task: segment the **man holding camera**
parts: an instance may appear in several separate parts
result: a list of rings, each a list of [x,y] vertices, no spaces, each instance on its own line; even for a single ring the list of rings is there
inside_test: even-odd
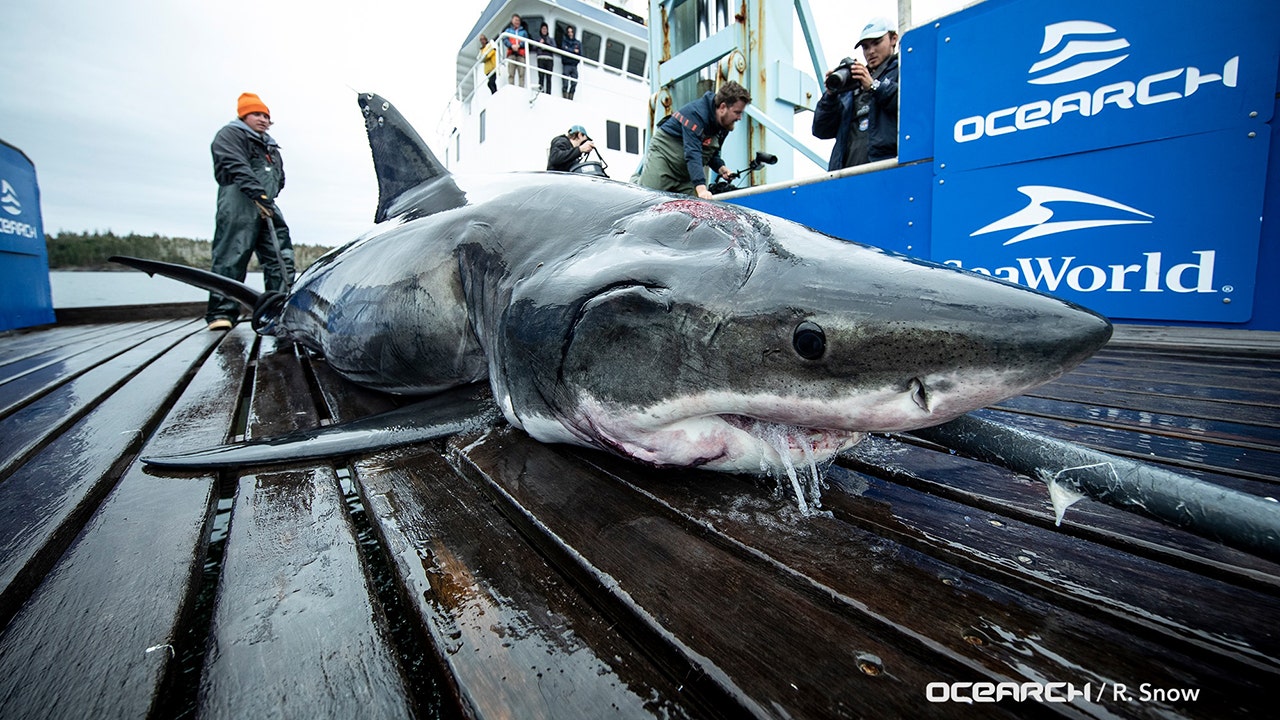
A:
[[[829,163],[829,170],[836,170],[869,162],[897,157],[899,62],[897,54],[898,35],[893,23],[877,17],[864,27],[855,48],[861,48],[866,59],[866,65],[847,57],[825,77],[826,90],[815,108],[811,133],[819,139],[836,138]]]
[[[551,142],[548,154],[547,171],[553,171],[570,172],[574,166],[580,162],[585,155],[594,149],[594,143],[589,137],[584,127],[580,125],[574,125],[564,134],[555,136]]]

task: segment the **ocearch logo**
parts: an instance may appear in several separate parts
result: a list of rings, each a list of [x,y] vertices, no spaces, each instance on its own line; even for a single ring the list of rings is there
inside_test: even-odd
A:
[[[1194,250],[1187,262],[1174,262],[1162,251],[1132,253],[1128,258],[1110,257],[1104,262],[1081,262],[1078,255],[1018,257],[1011,264],[993,268],[970,266],[969,270],[1048,292],[1067,290],[1078,292],[1211,294],[1219,292],[1214,283],[1216,250]],[[1026,229],[1002,243],[1007,246],[1029,240],[1077,230],[1111,226],[1150,224],[1156,219],[1153,215],[1111,199],[1073,189],[1042,185],[1028,185],[1017,188],[1029,201],[1026,206],[971,233],[972,237],[1021,228]],[[1096,216],[1088,219],[1054,220],[1055,208],[1064,209],[1067,202],[1096,211]],[[950,259],[943,264],[965,269],[962,260]],[[1119,251],[1130,249],[1123,245],[1117,245]]]
[[[9,214],[15,216],[22,214],[22,207],[20,202],[14,189],[7,180],[0,179],[0,207]]]
[[[1051,56],[1043,59],[1032,65],[1029,72],[1033,77],[1027,81],[1032,84],[1058,84],[1082,79],[1106,70],[1127,58],[1128,54],[1115,54],[1128,48],[1130,43],[1122,37],[1099,38],[1118,34],[1115,29],[1105,24],[1091,21],[1067,21],[1049,25],[1044,28],[1044,41],[1040,52],[1042,56],[1051,51],[1057,51]],[[1055,71],[1039,76],[1035,74],[1051,69]],[[1102,56],[1091,59],[1080,59],[1082,56]]]
[[[1239,54],[1224,61],[1219,73],[1217,67],[1205,71],[1193,65],[1152,73],[1135,80],[1124,80],[1089,89],[1076,90],[1052,99],[1041,99],[1019,105],[999,108],[983,114],[962,118],[953,124],[953,138],[958,144],[1054,125],[1067,117],[1093,118],[1100,114],[1186,99],[1207,85],[1218,83],[1227,88],[1237,88],[1239,72]],[[1079,81],[1111,69],[1129,57],[1129,42],[1110,26],[1100,22],[1075,20],[1045,26],[1041,56],[1049,55],[1031,65],[1027,82],[1033,85],[1056,85]]]

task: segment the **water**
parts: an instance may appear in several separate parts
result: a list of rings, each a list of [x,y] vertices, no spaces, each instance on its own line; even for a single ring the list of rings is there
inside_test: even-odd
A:
[[[1095,464],[1063,469],[1049,476],[1047,471],[1041,469],[1038,473],[1043,481],[1047,484],[1051,501],[1055,511],[1056,525],[1060,527],[1067,508],[1086,497],[1080,490],[1080,482],[1071,478],[1061,476],[1074,470],[1094,470],[1105,467],[1116,483],[1120,482],[1115,470],[1110,463],[1104,463]]]
[[[149,277],[144,273],[133,271],[120,272],[98,271],[49,271],[54,308],[92,307],[183,302],[202,302],[208,299],[207,291],[164,277]],[[264,288],[262,273],[257,272],[247,275],[246,284],[260,291]]]
[[[804,430],[792,426],[756,421],[751,429],[751,433],[764,440],[775,450],[795,494],[798,507],[802,515],[809,515],[811,504],[814,508],[821,507],[821,474],[816,464],[812,446],[804,435]],[[791,459],[790,447],[793,443],[800,448],[807,464],[809,473],[802,479]],[[761,469],[768,469],[766,464]]]

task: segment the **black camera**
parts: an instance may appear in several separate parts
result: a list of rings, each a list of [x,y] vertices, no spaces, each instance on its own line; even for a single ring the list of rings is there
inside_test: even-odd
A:
[[[845,57],[840,63],[837,68],[827,75],[825,81],[825,86],[828,91],[833,92],[843,92],[856,86],[851,77],[851,68],[856,62],[853,58]]]

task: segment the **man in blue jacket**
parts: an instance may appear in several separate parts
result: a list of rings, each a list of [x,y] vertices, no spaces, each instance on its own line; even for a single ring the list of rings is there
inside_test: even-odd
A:
[[[212,244],[212,272],[244,282],[251,255],[256,253],[264,274],[264,285],[267,292],[282,291],[293,279],[294,261],[288,226],[274,201],[285,185],[285,177],[279,144],[265,131],[272,125],[268,108],[256,94],[244,93],[238,98],[237,118],[222,128],[216,135],[211,145],[214,175],[218,185],[215,229]],[[230,329],[239,316],[238,302],[211,292],[206,315],[209,330]],[[284,268],[280,267],[276,253],[277,245]],[[269,234],[271,228],[275,231],[275,244]]]
[[[709,199],[713,197],[708,189],[705,167],[709,167],[727,180],[733,175],[718,153],[725,138],[742,116],[746,106],[751,100],[749,92],[737,82],[727,81],[716,93],[709,92],[662,120],[653,134],[638,183],[646,187]]]
[[[562,78],[562,97],[572,100],[576,92],[582,46],[580,40],[576,39],[574,26],[568,24],[565,29],[565,35],[559,47],[567,54],[561,56]]]
[[[845,63],[827,75],[827,88],[815,108],[811,133],[819,139],[836,139],[829,162],[830,171],[897,156],[899,72],[897,49],[898,36],[893,24],[886,20],[877,18],[865,26],[855,47],[863,50],[866,64],[855,61]]]

